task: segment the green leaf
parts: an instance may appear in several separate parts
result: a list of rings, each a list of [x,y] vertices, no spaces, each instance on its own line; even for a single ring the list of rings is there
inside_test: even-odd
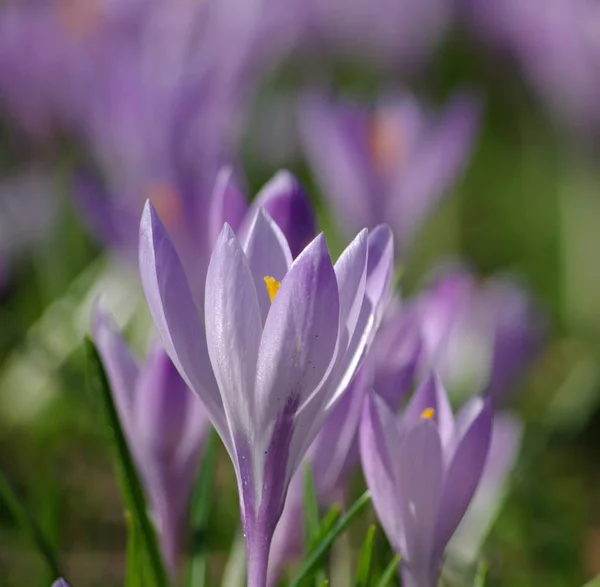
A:
[[[355,502],[347,512],[331,529],[323,538],[314,550],[308,556],[302,565],[294,580],[291,582],[289,587],[299,587],[305,578],[309,576],[316,569],[323,558],[327,553],[337,538],[364,509],[369,503],[371,499],[370,491],[367,491]]]
[[[341,517],[342,512],[341,508],[338,504],[334,504],[327,513],[324,517],[321,523],[319,534],[316,544],[320,543],[324,538],[331,530]]]
[[[376,529],[376,525],[371,525],[367,533],[363,546],[358,568],[356,582],[356,587],[369,587],[374,544],[374,540]]]
[[[144,587],[144,578],[145,570],[142,541],[139,532],[139,526],[134,521],[129,511],[125,516],[128,530],[127,565],[125,587]]]
[[[600,574],[593,579],[584,585],[584,587],[600,587]]]
[[[478,567],[474,582],[474,587],[485,587],[487,575],[489,569],[489,565],[487,561],[481,560],[478,565]]]
[[[131,513],[134,523],[138,525],[139,535],[146,561],[150,582],[156,587],[168,587],[169,581],[163,562],[154,527],[148,516],[145,495],[124,434],[102,362],[93,342],[87,337],[86,342],[86,349],[88,360],[88,385],[95,396],[101,399],[110,433],[110,440],[114,448],[119,477],[127,508]]]
[[[396,576],[399,564],[401,560],[401,556],[397,555],[389,564],[384,571],[380,580],[377,584],[377,587],[387,587],[395,576]]]
[[[47,538],[41,530],[39,525],[27,509],[25,505],[16,493],[2,471],[0,471],[0,495],[11,513],[21,528],[28,536],[33,543],[44,560],[52,576],[57,579],[61,577],[66,578],[61,568],[55,552]]]
[[[211,430],[207,439],[205,451],[193,499],[191,512],[192,524],[192,557],[189,575],[189,587],[205,587],[208,562],[209,544],[208,524],[212,505],[212,491],[217,459],[218,441],[216,432]]]
[[[311,551],[319,537],[320,531],[320,521],[318,499],[311,466],[307,465],[305,469],[304,484],[304,499],[305,521],[305,529],[307,548]]]

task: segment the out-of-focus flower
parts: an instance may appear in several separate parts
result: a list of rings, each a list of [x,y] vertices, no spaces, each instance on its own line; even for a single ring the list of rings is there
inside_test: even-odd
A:
[[[144,365],[140,365],[120,335],[113,328],[108,318],[97,309],[94,336],[108,376],[113,394],[128,442],[145,487],[151,510],[156,520],[165,561],[174,576],[177,572],[182,535],[186,524],[189,501],[197,475],[199,462],[209,425],[208,417],[200,400],[188,389],[162,347],[156,343]]]
[[[70,587],[68,583],[63,579],[59,579],[53,583],[52,587]]]
[[[360,432],[361,454],[364,472],[379,519],[395,551],[403,556],[402,571],[403,584],[407,587],[435,587],[438,580],[445,548],[469,506],[482,475],[488,454],[492,428],[492,409],[489,400],[475,399],[466,404],[455,419],[440,380],[435,375],[428,378],[416,392],[399,423],[384,401],[372,394],[366,399]]]
[[[455,97],[443,113],[434,116],[411,96],[402,96],[380,104],[373,113],[351,105],[335,105],[320,97],[307,97],[301,110],[300,128],[307,156],[326,197],[332,204],[341,227],[346,234],[353,234],[361,226],[371,227],[382,222],[389,223],[394,233],[396,247],[401,254],[405,253],[427,216],[464,170],[472,149],[478,125],[479,107],[472,98],[465,96]]]
[[[524,289],[508,277],[494,277],[479,283],[471,273],[459,269],[442,276],[433,287],[414,302],[414,309],[420,316],[424,349],[421,368],[424,372],[433,369],[438,370],[446,386],[453,394],[467,397],[484,391],[493,397],[494,401],[503,401],[508,391],[515,386],[540,349],[544,336],[545,326],[542,314]]]
[[[600,75],[600,9],[596,3],[588,0],[531,0],[524,2],[517,0],[461,0],[464,18],[473,25],[474,30],[483,41],[487,41],[508,52],[516,59],[526,75],[560,121],[584,135],[600,131],[600,89],[596,81]]]
[[[249,587],[263,587],[266,583],[269,550],[275,526],[281,514],[290,479],[324,421],[342,395],[358,367],[380,315],[380,305],[388,299],[393,261],[390,247],[380,245],[390,242],[390,231],[381,226],[368,237],[366,229],[359,234],[333,267],[323,234],[316,237],[293,262],[290,248],[278,225],[262,210],[256,216],[242,247],[229,225],[225,225],[213,250],[206,281],[205,308],[206,332],[172,242],[152,205],[148,203],[142,219],[140,249],[141,276],[152,315],[167,350],[184,379],[203,400],[212,421],[228,449],[236,470],[243,523],[247,542]]]
[[[401,0],[395,3],[384,0],[321,0],[310,0],[304,3],[307,28],[304,42],[317,48],[320,56],[325,51],[381,67],[413,67],[419,64],[431,53],[443,36],[451,17],[452,6],[442,0]]]
[[[447,547],[447,553],[454,559],[464,564],[473,564],[479,555],[481,546],[501,505],[507,488],[509,477],[517,460],[520,448],[523,426],[521,421],[516,417],[508,413],[499,413],[494,418],[491,441],[488,458],[478,487],[467,512]]]

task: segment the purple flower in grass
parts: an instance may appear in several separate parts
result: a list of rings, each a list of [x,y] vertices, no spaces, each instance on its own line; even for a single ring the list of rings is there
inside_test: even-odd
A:
[[[52,587],[70,587],[68,583],[63,579],[59,579],[53,583]]]
[[[144,364],[140,365],[120,335],[113,327],[108,317],[98,310],[95,319],[94,337],[105,366],[121,421],[148,498],[149,506],[157,524],[165,562],[173,575],[177,573],[181,542],[187,518],[189,500],[196,480],[201,455],[209,425],[205,409],[201,402],[187,387],[162,347],[156,343]]]
[[[436,587],[446,546],[467,510],[480,481],[487,460],[492,428],[492,410],[489,400],[474,399],[464,405],[455,420],[444,389],[437,375],[432,375],[418,388],[399,421],[383,400],[372,394],[366,398],[360,432],[361,456],[366,479],[371,492],[375,509],[392,546],[403,558],[401,569],[404,587]]]
[[[390,229],[383,227],[359,233],[333,266],[323,234],[319,235],[294,259],[281,229],[262,209],[257,213],[242,245],[229,225],[224,226],[213,250],[206,280],[204,318],[195,304],[179,258],[164,227],[152,205],[148,203],[141,222],[140,259],[142,280],[153,318],[166,349],[184,379],[201,398],[232,459],[238,482],[242,518],[247,544],[249,587],[262,587],[266,584],[269,549],[275,527],[282,511],[289,482],[321,426],[348,386],[374,333],[391,285],[393,258]]]
[[[336,105],[318,97],[307,98],[301,111],[300,128],[307,157],[325,196],[331,203],[345,233],[353,234],[363,226],[371,227],[383,222],[389,223],[394,233],[397,250],[404,254],[428,215],[461,175],[470,155],[478,126],[479,107],[473,99],[463,95],[454,98],[444,112],[433,116],[414,97],[404,95],[380,104],[372,113],[348,104]]]

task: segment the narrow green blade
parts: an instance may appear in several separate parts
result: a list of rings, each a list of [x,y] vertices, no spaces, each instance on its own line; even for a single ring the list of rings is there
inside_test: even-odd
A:
[[[593,579],[584,585],[584,587],[600,587],[600,574]]]
[[[139,533],[139,526],[133,519],[130,512],[126,512],[126,519],[128,531],[127,564],[125,587],[144,587],[144,579],[145,569],[142,542]]]
[[[369,587],[370,581],[372,561],[374,545],[374,540],[376,529],[376,525],[371,525],[367,533],[363,546],[358,568],[356,582],[356,587]]]
[[[483,560],[479,562],[477,571],[474,582],[474,587],[485,587],[489,565],[487,561]]]
[[[318,540],[320,529],[320,521],[318,501],[314,479],[311,466],[307,465],[305,469],[304,484],[304,499],[305,521],[305,531],[307,548],[310,550],[314,547],[315,541]]]
[[[38,524],[29,512],[24,504],[13,489],[9,482],[1,470],[0,473],[0,496],[15,519],[21,528],[28,536],[35,546],[47,565],[49,572],[55,578],[65,577],[53,548]]]
[[[347,512],[333,527],[323,538],[317,546],[308,556],[304,562],[295,578],[291,582],[289,587],[299,587],[305,578],[309,576],[318,566],[323,557],[325,556],[337,538],[365,508],[371,500],[370,492],[367,491],[355,502]]]
[[[376,587],[387,587],[396,575],[398,570],[398,566],[401,560],[401,556],[397,555],[390,563],[386,568],[381,578]]]
[[[146,560],[150,582],[156,587],[168,587],[169,583],[168,575],[165,570],[154,527],[148,516],[145,495],[124,434],[102,362],[93,342],[89,338],[85,340],[88,360],[88,384],[95,397],[99,397],[104,408],[111,444],[113,445],[119,477],[127,508],[131,513],[134,523],[139,526],[139,534]]]
[[[205,587],[207,578],[208,556],[209,551],[208,536],[208,525],[211,508],[213,483],[217,458],[218,439],[215,431],[211,429],[206,444],[205,452],[194,495],[192,507],[192,557],[189,575],[189,587]]]

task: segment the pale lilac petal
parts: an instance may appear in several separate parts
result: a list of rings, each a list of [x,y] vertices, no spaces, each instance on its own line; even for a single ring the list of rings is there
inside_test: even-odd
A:
[[[108,315],[96,308],[94,318],[94,340],[103,363],[110,383],[112,393],[130,441],[133,437],[135,396],[136,383],[139,376],[140,370],[138,362],[121,336],[116,329]]]
[[[352,338],[364,297],[366,282],[367,258],[367,230],[363,229],[343,252],[335,265],[335,272],[339,290],[340,312],[340,348],[344,350]]]
[[[490,444],[492,428],[492,411],[491,402],[487,400],[462,436],[448,469],[444,483],[444,489],[439,511],[439,516],[436,534],[435,556],[441,558],[443,551],[466,511],[479,483],[487,458]]]
[[[452,537],[446,549],[455,558],[466,564],[471,564],[475,562],[483,542],[501,506],[507,488],[509,477],[519,454],[523,425],[519,419],[505,412],[494,417],[491,442],[488,456],[481,480],[467,511],[458,528]]]
[[[146,203],[140,229],[140,269],[143,286],[153,320],[165,348],[180,373],[190,388],[201,397],[213,423],[228,447],[228,435],[223,405],[210,363],[206,341],[205,330],[194,302],[181,263],[168,234],[151,203]]]
[[[434,585],[423,578],[436,574],[436,569],[432,568],[431,564],[435,535],[435,530],[443,484],[443,463],[442,448],[438,431],[434,421],[422,419],[405,433],[397,450],[398,472],[398,497],[402,511],[402,518],[405,525],[407,562],[414,575],[423,577],[421,585]]]
[[[284,279],[273,303],[265,324],[258,357],[256,391],[257,395],[256,404],[262,415],[261,426],[270,427],[289,400],[295,398],[299,405],[318,389],[329,371],[335,355],[339,324],[339,298],[336,278],[324,236],[320,234],[299,256]]]
[[[258,352],[262,330],[262,323],[259,304],[253,278],[246,255],[231,228],[225,224],[214,248],[207,273],[205,306],[206,334],[209,356],[220,391],[232,434],[241,433],[251,439],[257,423],[255,408],[256,401],[254,385]]]
[[[135,415],[137,434],[141,443],[154,458],[167,460],[171,459],[178,448],[184,427],[189,401],[193,396],[163,348],[157,344],[152,351],[142,370],[135,389]]]
[[[63,579],[59,579],[53,583],[52,587],[69,587],[69,584]]]
[[[253,203],[249,216],[252,217],[262,206],[280,228],[284,234],[294,258],[316,237],[316,221],[309,198],[298,180],[289,171],[281,170],[261,189]]]
[[[262,322],[265,322],[271,306],[271,300],[264,279],[272,276],[276,281],[281,282],[287,273],[292,263],[292,256],[287,242],[281,230],[277,225],[263,209],[259,209],[248,235],[247,241],[244,248],[254,280],[262,317]]]
[[[217,176],[211,202],[209,213],[209,221],[208,225],[209,237],[208,242],[209,250],[212,250],[222,229],[224,224],[228,223],[235,232],[240,228],[247,211],[248,205],[245,197],[238,187],[235,181],[232,167],[225,167],[220,170]]]
[[[380,323],[391,294],[391,285],[393,276],[394,264],[394,248],[393,235],[389,226],[383,224],[379,225],[369,232],[368,245],[367,290],[367,295],[375,308],[379,308],[376,318],[377,325]]]
[[[360,428],[360,444],[362,465],[366,481],[372,496],[374,508],[390,542],[396,552],[405,552],[405,539],[397,480],[395,473],[400,443],[394,416],[382,400],[373,394],[369,394],[365,400]]]

